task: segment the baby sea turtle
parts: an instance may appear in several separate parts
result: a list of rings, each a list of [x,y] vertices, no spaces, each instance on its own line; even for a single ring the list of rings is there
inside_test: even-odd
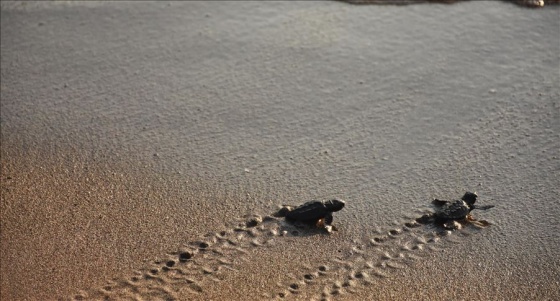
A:
[[[436,199],[434,199],[432,203],[436,206],[436,211],[433,213],[425,215],[419,218],[418,221],[422,223],[435,222],[442,225],[447,229],[455,229],[459,227],[457,221],[475,221],[475,220],[470,213],[473,209],[486,210],[494,207],[494,205],[479,206],[475,205],[476,200],[478,196],[476,193],[466,192],[460,200],[451,201],[447,201]]]
[[[283,207],[278,213],[279,216],[285,216],[286,220],[313,224],[324,227],[329,232],[336,229],[331,225],[333,221],[333,212],[339,211],[344,208],[346,202],[336,199],[320,201],[316,200],[310,201],[294,208],[287,206]]]

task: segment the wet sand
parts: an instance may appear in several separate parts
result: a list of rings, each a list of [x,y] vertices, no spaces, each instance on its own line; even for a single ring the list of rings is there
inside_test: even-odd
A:
[[[471,1],[451,5],[357,6],[339,2],[283,2],[79,3],[71,2],[2,4],[1,19],[1,265],[1,300],[113,299],[240,300],[254,299],[399,300],[560,300],[559,213],[560,173],[560,67],[559,6],[532,10],[503,2]],[[474,215],[493,224],[488,227],[468,226],[448,233],[432,226],[415,224],[414,219],[429,211],[431,198],[458,199],[466,190],[477,191],[482,202],[497,207]],[[301,228],[269,215],[281,205],[330,198],[345,199],[347,207],[334,215],[338,232],[329,235],[317,229]]]

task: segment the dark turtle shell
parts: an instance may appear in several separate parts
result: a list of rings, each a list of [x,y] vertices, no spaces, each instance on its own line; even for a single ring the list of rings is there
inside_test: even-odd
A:
[[[337,200],[321,201],[313,200],[305,203],[295,208],[291,211],[286,214],[287,219],[295,220],[305,222],[315,222],[320,219],[324,218],[329,214],[333,212],[341,210],[345,204],[343,201]]]
[[[452,202],[447,202],[438,209],[435,214],[436,218],[443,219],[448,219],[457,220],[466,218],[471,210],[471,208],[465,201],[461,200],[457,200]]]

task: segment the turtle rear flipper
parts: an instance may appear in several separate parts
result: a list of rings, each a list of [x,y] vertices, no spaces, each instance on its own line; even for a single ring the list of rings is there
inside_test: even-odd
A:
[[[286,217],[286,216],[289,212],[293,210],[293,206],[283,205],[278,211],[272,214],[275,217]]]
[[[416,218],[416,222],[418,222],[420,224],[428,224],[434,222],[436,218],[435,217],[433,214],[426,214],[418,218]]]

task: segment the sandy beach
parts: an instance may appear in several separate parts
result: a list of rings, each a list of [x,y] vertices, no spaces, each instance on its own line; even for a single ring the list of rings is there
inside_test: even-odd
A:
[[[451,4],[385,5],[356,5],[335,1],[275,2],[58,2],[1,2],[0,184],[1,300],[560,300],[560,89],[560,5],[532,9],[502,1],[468,1]],[[491,225],[464,224],[461,229],[448,231],[432,224],[418,224],[415,219],[432,211],[431,199],[459,199],[465,191],[477,191],[480,203],[496,205],[490,210],[472,213]],[[271,215],[281,206],[334,198],[345,200],[346,208],[334,214],[335,232],[297,225]]]

